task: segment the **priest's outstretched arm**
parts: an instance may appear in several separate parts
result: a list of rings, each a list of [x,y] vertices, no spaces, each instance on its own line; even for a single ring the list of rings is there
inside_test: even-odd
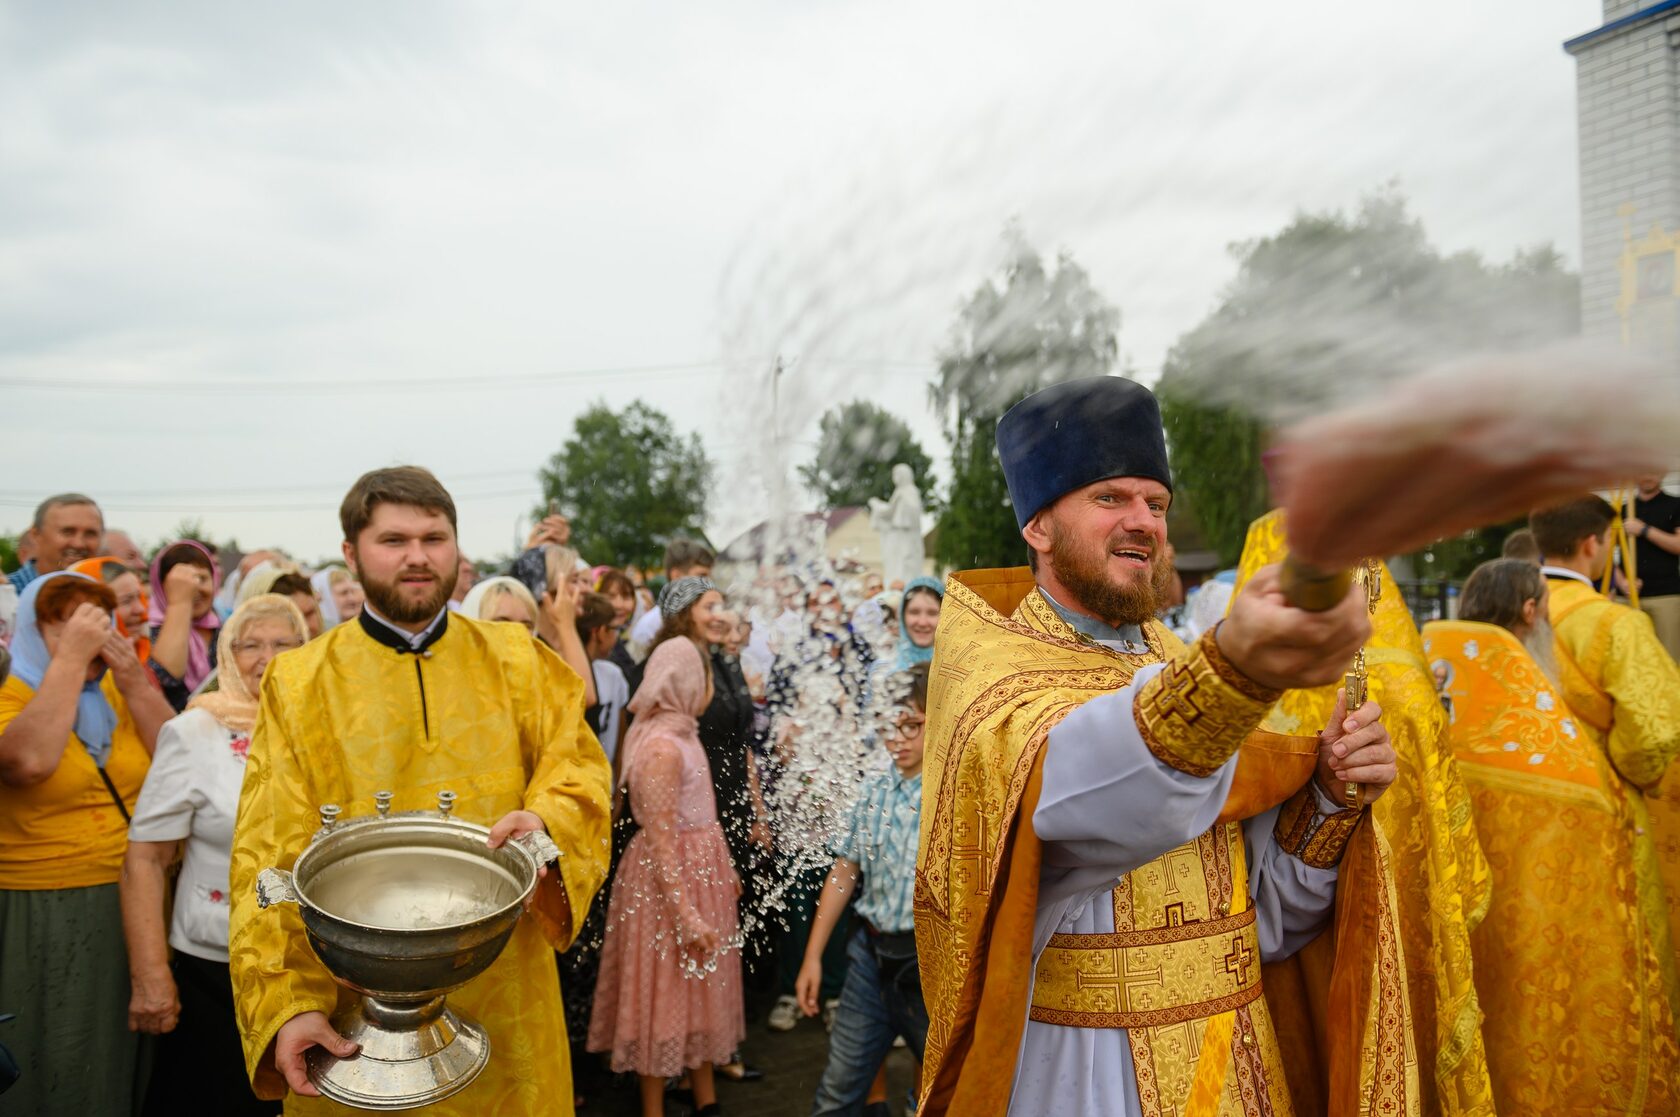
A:
[[[1192,840],[1213,826],[1230,793],[1237,763],[1235,751],[1206,776],[1192,775],[1161,761],[1149,747],[1133,711],[1166,667],[1144,667],[1130,686],[1086,703],[1051,730],[1045,752],[1042,791],[1032,825],[1045,846],[1040,901],[1049,903],[1085,892],[1111,889],[1119,877]],[[1329,798],[1315,779],[1288,801],[1243,822],[1249,861],[1249,884],[1264,956],[1268,961],[1289,956],[1322,930],[1335,902],[1336,863],[1357,819]],[[1380,709],[1373,702],[1360,712],[1360,727],[1380,727]]]

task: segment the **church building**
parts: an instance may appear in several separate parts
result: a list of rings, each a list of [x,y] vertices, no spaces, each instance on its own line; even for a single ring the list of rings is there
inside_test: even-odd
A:
[[[1618,341],[1632,349],[1680,361],[1680,0],[1604,0],[1602,25],[1563,44],[1577,62],[1580,193],[1582,209],[1582,325],[1586,337]]]

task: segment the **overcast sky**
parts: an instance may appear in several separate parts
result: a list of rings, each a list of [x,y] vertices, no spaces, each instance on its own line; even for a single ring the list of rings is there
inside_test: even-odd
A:
[[[788,458],[806,458],[814,419],[826,405],[861,395],[902,414],[941,460],[945,451],[924,387],[958,302],[997,264],[1002,225],[1013,216],[1045,251],[1070,250],[1122,313],[1122,351],[1147,377],[1233,274],[1227,244],[1277,230],[1297,209],[1352,208],[1368,190],[1397,179],[1438,246],[1499,257],[1545,240],[1579,260],[1573,63],[1559,43],[1600,22],[1593,0],[1417,0],[1404,6],[1280,0],[1262,4],[855,2],[563,5],[550,3],[26,4],[0,0],[0,529],[22,527],[40,495],[79,488],[100,498],[110,522],[154,541],[183,516],[200,514],[215,534],[317,557],[336,549],[336,502],[361,470],[407,460],[431,466],[457,494],[464,547],[476,555],[503,553],[537,495],[534,473],[588,403],[648,399],[703,438],[720,465],[711,532],[720,544],[764,513],[772,431],[766,371],[778,351],[792,362],[778,403]]]

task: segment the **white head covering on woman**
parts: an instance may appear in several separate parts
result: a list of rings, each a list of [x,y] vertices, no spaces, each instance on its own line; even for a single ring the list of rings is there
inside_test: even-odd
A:
[[[503,575],[483,580],[475,584],[461,602],[460,612],[471,619],[489,620],[484,611],[492,598],[507,595],[513,596],[519,600],[531,611],[533,623],[538,617],[538,606],[536,600],[524,583],[514,577]]]

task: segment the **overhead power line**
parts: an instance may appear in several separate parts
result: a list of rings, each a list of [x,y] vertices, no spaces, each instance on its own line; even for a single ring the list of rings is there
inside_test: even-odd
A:
[[[336,510],[339,494],[311,500],[300,499],[271,502],[246,501],[219,503],[186,499],[173,501],[119,500],[99,498],[104,512],[120,514],[132,511],[195,512],[268,512]],[[531,485],[478,492],[452,493],[452,497],[458,505],[477,500],[536,495],[538,490],[534,480]],[[34,508],[39,498],[21,499],[0,496],[0,507]]]
[[[364,394],[392,390],[408,392],[471,389],[489,386],[537,385],[615,376],[666,378],[700,371],[721,370],[725,367],[716,361],[673,365],[628,366],[564,370],[530,374],[480,374],[408,379],[270,379],[259,381],[231,380],[114,378],[88,379],[61,377],[0,377],[0,388],[56,392],[89,391],[139,392],[177,391],[222,394],[279,394],[303,391],[322,394]]]
[[[170,489],[149,488],[145,489],[112,490],[102,486],[96,487],[96,498],[102,502],[122,501],[127,499],[188,501],[244,498],[249,497],[302,498],[314,496],[342,496],[346,483],[338,482],[305,483],[268,487],[253,487]],[[443,474],[442,479],[448,484],[509,480],[513,478],[536,478],[539,466],[531,467]],[[0,490],[0,504],[14,504],[26,499],[40,500],[39,496],[30,497],[30,493],[18,490]]]

